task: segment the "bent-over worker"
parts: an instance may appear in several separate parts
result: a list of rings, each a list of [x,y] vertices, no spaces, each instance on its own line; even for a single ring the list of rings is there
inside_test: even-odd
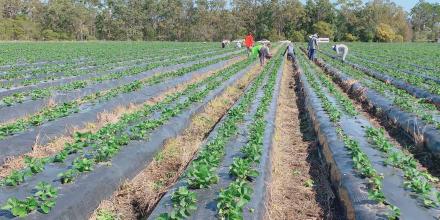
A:
[[[272,56],[269,52],[269,47],[267,45],[263,44],[264,45],[257,45],[252,48],[252,56],[258,54],[260,62],[260,65],[263,66],[265,62],[266,59],[270,59]]]
[[[336,50],[337,55],[342,57],[342,61],[345,61],[345,59],[348,53],[348,47],[346,45],[342,44],[336,44],[335,46],[334,44],[332,48],[335,52]]]
[[[230,41],[228,40],[223,40],[222,43],[222,48],[224,48],[230,44]]]
[[[295,61],[295,54],[296,56],[294,49],[293,43],[289,43],[284,52],[282,55],[283,57],[286,53],[287,51],[287,59],[293,61]]]

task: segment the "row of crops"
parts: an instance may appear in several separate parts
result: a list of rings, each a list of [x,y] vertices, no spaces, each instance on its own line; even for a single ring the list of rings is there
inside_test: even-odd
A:
[[[229,104],[223,101],[220,105],[232,105],[219,115],[220,119],[200,135],[207,136],[196,156],[189,164],[178,181],[158,203],[149,218],[170,219],[197,218],[201,217],[234,219],[261,216],[264,205],[265,185],[269,175],[268,168],[274,121],[283,60],[278,47],[273,49],[278,55],[262,68],[254,58],[247,58],[244,51],[231,48],[222,49],[213,44],[189,43],[149,43],[148,47],[142,44],[110,44],[82,45],[63,43],[68,49],[60,53],[49,44],[11,44],[5,45],[7,54],[17,50],[23,53],[21,57],[7,56],[2,57],[0,103],[0,209],[0,219],[26,218],[31,219],[88,219],[94,211],[99,219],[116,219],[118,214],[103,210],[95,211],[99,204],[117,191],[123,181],[131,179],[140,173],[158,158],[167,140],[177,137],[192,125],[194,116],[207,113],[205,109],[211,102],[226,94],[232,94],[236,99]],[[217,202],[216,209],[203,209],[203,204]]]
[[[348,58],[345,62],[341,61],[336,54],[324,45],[319,57],[314,63],[305,57],[305,51],[302,47],[297,58],[298,79],[302,84],[306,107],[314,125],[314,129],[319,137],[323,157],[330,170],[332,184],[348,219],[437,219],[440,213],[440,199],[438,174],[436,164],[440,142],[439,112],[437,87],[439,87],[439,70],[433,54],[438,53],[438,45],[430,45],[431,48],[417,48],[418,45],[368,44],[351,44]]]
[[[67,45],[56,44],[56,47],[65,46],[69,48],[59,53],[49,44],[12,44],[7,46],[12,52],[19,47],[25,61],[17,61],[16,57],[2,57],[3,64],[1,76],[3,85],[0,108],[2,117],[1,121],[0,198],[2,205],[1,218],[9,219],[14,217],[45,218],[58,219],[62,216],[77,215],[84,206],[84,199],[91,198],[87,203],[91,209],[84,213],[89,215],[99,203],[98,197],[102,199],[116,189],[122,180],[135,175],[137,171],[148,163],[148,157],[154,156],[154,149],[159,150],[162,142],[176,134],[186,126],[190,117],[198,111],[211,99],[221,93],[245,73],[252,60],[242,59],[242,51],[231,49],[220,49],[211,44],[180,43],[120,44],[77,44]],[[94,124],[101,115],[122,107],[128,108],[114,120],[87,131],[71,129],[73,127],[83,128],[89,124]],[[147,102],[157,96],[165,96],[153,104]],[[105,189],[93,190],[100,188],[104,178],[107,185]],[[111,169],[105,169],[111,164]]]
[[[323,46],[318,59],[312,63],[298,47],[295,62],[288,61],[281,55],[286,45],[276,43],[271,50],[273,57],[262,66],[242,50],[210,43],[145,42],[95,42],[87,43],[1,43],[0,71],[0,219],[88,219],[93,220],[148,219],[436,219],[440,214],[440,185],[438,168],[440,151],[439,75],[437,62],[424,62],[423,58],[437,53],[430,44],[351,44],[347,62],[342,62],[330,49]]]

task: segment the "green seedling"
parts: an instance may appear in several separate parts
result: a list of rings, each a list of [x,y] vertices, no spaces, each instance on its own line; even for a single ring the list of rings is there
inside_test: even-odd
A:
[[[240,158],[235,158],[231,166],[230,167],[230,174],[236,176],[237,178],[245,180],[253,177],[257,177],[259,175],[258,171],[257,171],[251,167],[251,162],[248,160]]]
[[[32,197],[28,197],[24,200],[20,200],[16,198],[9,198],[7,201],[6,205],[4,205],[1,209],[5,210],[9,210],[15,216],[22,218],[26,217],[29,213],[37,209],[38,205],[38,203],[36,199]]]
[[[30,156],[25,156],[24,161],[25,159],[25,163],[29,169],[30,169],[32,173],[37,174],[35,173],[39,173],[44,170],[44,167],[47,161],[48,160],[43,159],[28,157]]]
[[[197,209],[196,202],[197,202],[195,193],[190,191],[185,187],[179,187],[179,189],[172,194],[172,198],[171,198],[173,205],[174,209],[169,217],[171,218],[169,219],[185,219],[189,217],[192,211],[196,210]]]
[[[76,158],[73,162],[73,167],[80,172],[87,172],[93,170],[93,166],[94,164],[93,160],[86,158]]]
[[[24,182],[25,180],[26,172],[22,171],[18,171],[14,170],[15,171],[12,171],[10,175],[6,176],[4,180],[1,181],[2,185],[11,186],[16,186]]]
[[[305,187],[312,188],[314,185],[314,181],[310,179],[309,179],[305,181],[304,184]]]
[[[106,210],[98,210],[97,216],[97,220],[116,220],[118,219],[116,215],[110,211]]]
[[[220,192],[219,197],[217,203],[218,213],[221,218],[228,219],[242,219],[243,209],[245,205],[249,202],[253,191],[249,185],[245,181],[237,180],[231,184],[225,189]]]
[[[58,189],[49,184],[45,182],[39,182],[36,187],[37,192],[34,194],[41,200],[46,200],[54,198],[56,198],[58,194]]]
[[[188,184],[189,184],[191,188],[206,188],[210,185],[218,182],[218,177],[215,173],[215,168],[203,163],[194,163],[193,165],[188,172],[187,176],[188,180]]]
[[[389,220],[399,220],[401,213],[399,208],[393,205],[390,205],[391,213],[390,212],[387,216]]]
[[[62,184],[64,184],[72,182],[78,174],[78,171],[75,169],[70,169],[64,172],[59,174],[58,177],[60,177],[60,180]]]
[[[67,156],[67,152],[63,150],[63,151],[60,152],[54,156],[52,162],[57,163],[63,163],[65,160]]]

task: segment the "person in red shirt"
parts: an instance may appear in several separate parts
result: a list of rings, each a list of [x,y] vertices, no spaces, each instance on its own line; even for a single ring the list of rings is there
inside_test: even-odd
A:
[[[249,33],[245,38],[245,43],[244,41],[246,48],[247,46],[248,54],[249,55],[254,44],[254,38],[251,32],[249,32]]]

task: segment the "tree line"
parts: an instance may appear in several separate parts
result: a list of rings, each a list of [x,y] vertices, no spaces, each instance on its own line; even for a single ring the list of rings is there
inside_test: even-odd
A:
[[[252,32],[258,40],[263,38],[271,40],[287,39],[295,41],[306,41],[309,34],[316,33],[336,41],[375,41],[388,42],[417,41],[434,41],[440,37],[440,4],[427,2],[420,0],[410,12],[405,12],[400,6],[389,0],[374,0],[364,3],[360,0],[339,0],[335,3],[325,0],[307,0],[304,4],[298,0],[0,0],[0,40],[156,40],[179,41],[214,41],[241,38],[248,32]]]

